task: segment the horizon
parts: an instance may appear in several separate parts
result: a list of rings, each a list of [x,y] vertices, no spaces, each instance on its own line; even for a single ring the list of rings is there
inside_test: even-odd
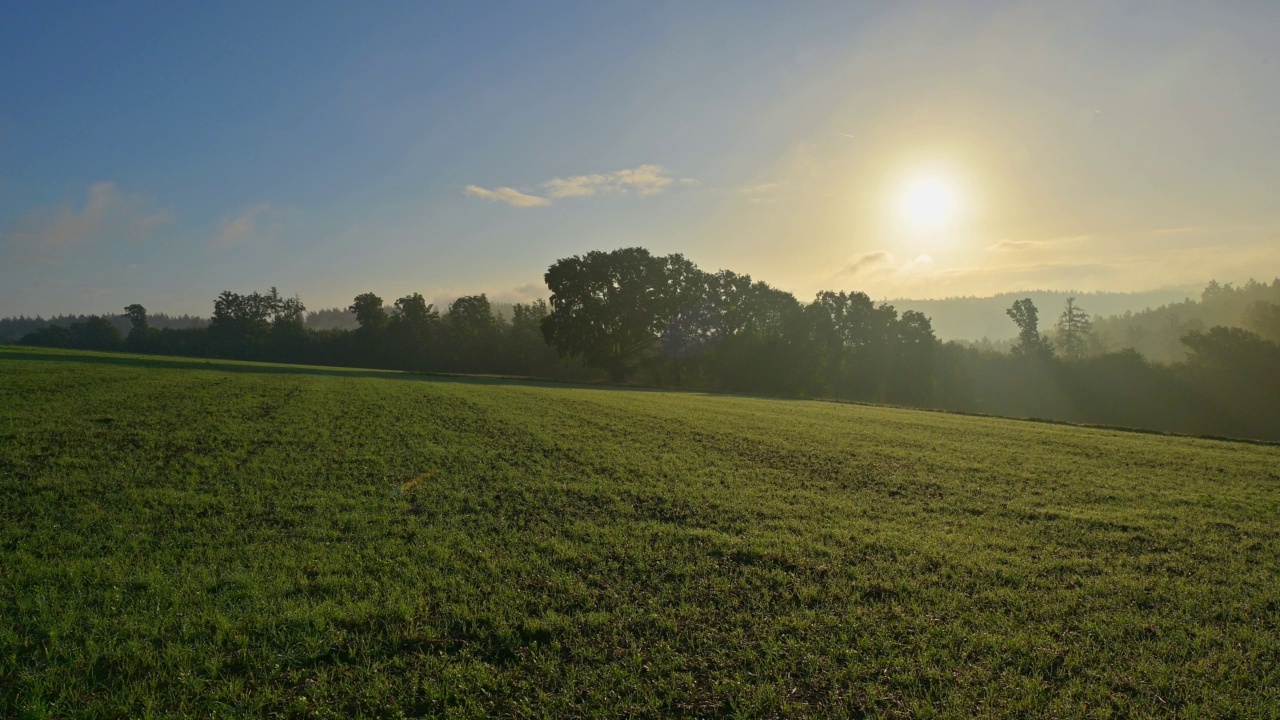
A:
[[[1217,279],[1213,278],[1204,282],[1163,286],[1146,290],[1100,291],[1083,291],[1076,289],[1059,289],[1043,288],[1000,291],[987,295],[956,295],[941,297],[872,297],[875,304],[914,303],[940,303],[971,300],[993,300],[1009,296],[1034,295],[1075,295],[1087,297],[1169,295],[1188,292],[1186,299],[1195,300],[1206,284]],[[102,308],[88,311],[76,311],[38,315],[46,319],[61,316],[123,316],[122,310]],[[543,294],[513,299],[488,298],[495,306],[504,306],[549,299],[550,291],[546,290]],[[350,301],[333,305],[308,305],[306,298],[296,295],[306,306],[306,313],[323,312],[338,310],[349,311]],[[173,317],[191,317],[208,319],[210,312],[171,312],[162,307],[148,308],[148,312]],[[447,312],[449,304],[465,295],[453,297],[426,298],[427,302],[440,312]],[[1250,280],[1263,281],[1257,278],[1249,278],[1242,282],[1226,281],[1220,284],[1236,287],[1242,286]],[[264,291],[271,288],[243,288],[232,292]],[[391,308],[395,298],[384,297],[384,307]],[[16,319],[24,315],[0,315],[0,319]],[[811,299],[797,298],[800,302],[811,303]],[[211,298],[208,303],[211,309],[215,298]],[[296,297],[290,294],[281,292],[285,297]],[[378,294],[376,288],[368,291]],[[34,319],[37,315],[25,315]],[[482,291],[473,295],[487,294]]]
[[[542,273],[559,258],[628,246],[684,255],[702,267],[746,273],[807,301],[819,290],[862,290],[872,297],[922,301],[1031,292],[1024,287],[1073,287],[1077,292],[1143,293],[1280,275],[1280,133],[1280,61],[1271,45],[1280,7],[1224,8],[1179,1],[1148,8],[982,2],[956,7],[890,3],[812,4],[802,11],[762,3],[660,4],[619,8],[564,3],[527,7],[313,5],[300,21],[290,9],[241,3],[199,8],[103,7],[87,3],[15,8],[0,36],[0,316],[114,312],[133,302],[170,315],[206,315],[218,291],[278,288],[318,309],[344,307],[360,292],[449,298],[482,293],[499,303],[547,296]]]

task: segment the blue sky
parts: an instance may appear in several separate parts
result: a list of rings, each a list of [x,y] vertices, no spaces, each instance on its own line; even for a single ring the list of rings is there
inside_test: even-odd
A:
[[[633,244],[686,255],[707,269],[732,267],[807,297],[820,288],[863,289],[878,297],[980,294],[1031,288],[1138,290],[1182,283],[1280,275],[1280,54],[1274,48],[1280,5],[1148,2],[1144,3],[200,3],[23,3],[7,8],[0,29],[0,314],[115,311],[134,301],[156,311],[207,314],[217,291],[278,288],[316,308],[340,305],[369,289],[389,300],[416,291],[437,302],[481,290],[506,301],[541,295],[541,273],[558,257]],[[925,228],[904,220],[901,199],[932,177],[949,203],[947,217]]]

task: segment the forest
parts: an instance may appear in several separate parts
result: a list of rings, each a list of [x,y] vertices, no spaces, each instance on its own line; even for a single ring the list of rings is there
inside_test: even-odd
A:
[[[388,302],[371,291],[355,297],[346,311],[325,311],[323,330],[299,299],[276,291],[219,294],[207,324],[152,315],[141,305],[129,305],[118,319],[86,316],[65,324],[46,324],[23,335],[20,342],[43,346],[429,372],[495,374],[865,402],[1197,434],[1280,440],[1280,283],[1208,284],[1199,300],[1125,316],[1093,317],[1070,296],[1061,309],[1038,308],[1030,298],[1018,299],[1004,312],[1019,334],[1006,351],[991,344],[939,341],[926,314],[873,301],[866,293],[823,291],[807,303],[762,281],[727,270],[706,272],[678,253],[659,257],[640,247],[561,258],[544,274],[551,298],[497,309],[484,294],[460,297],[441,310],[416,293]],[[1168,347],[1172,332],[1181,352]]]

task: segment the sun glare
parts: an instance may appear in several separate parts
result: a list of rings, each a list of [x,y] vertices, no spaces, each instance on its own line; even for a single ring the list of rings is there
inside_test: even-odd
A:
[[[910,229],[919,232],[934,231],[948,228],[952,225],[960,211],[960,200],[959,193],[954,182],[946,176],[938,173],[915,175],[906,181],[899,190],[897,205],[897,213],[900,220]]]

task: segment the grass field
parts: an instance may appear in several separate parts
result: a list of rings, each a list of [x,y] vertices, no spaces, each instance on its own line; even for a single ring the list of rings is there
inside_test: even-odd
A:
[[[1280,717],[1280,448],[863,406],[291,367],[0,348],[0,717],[448,717],[873,716]]]

